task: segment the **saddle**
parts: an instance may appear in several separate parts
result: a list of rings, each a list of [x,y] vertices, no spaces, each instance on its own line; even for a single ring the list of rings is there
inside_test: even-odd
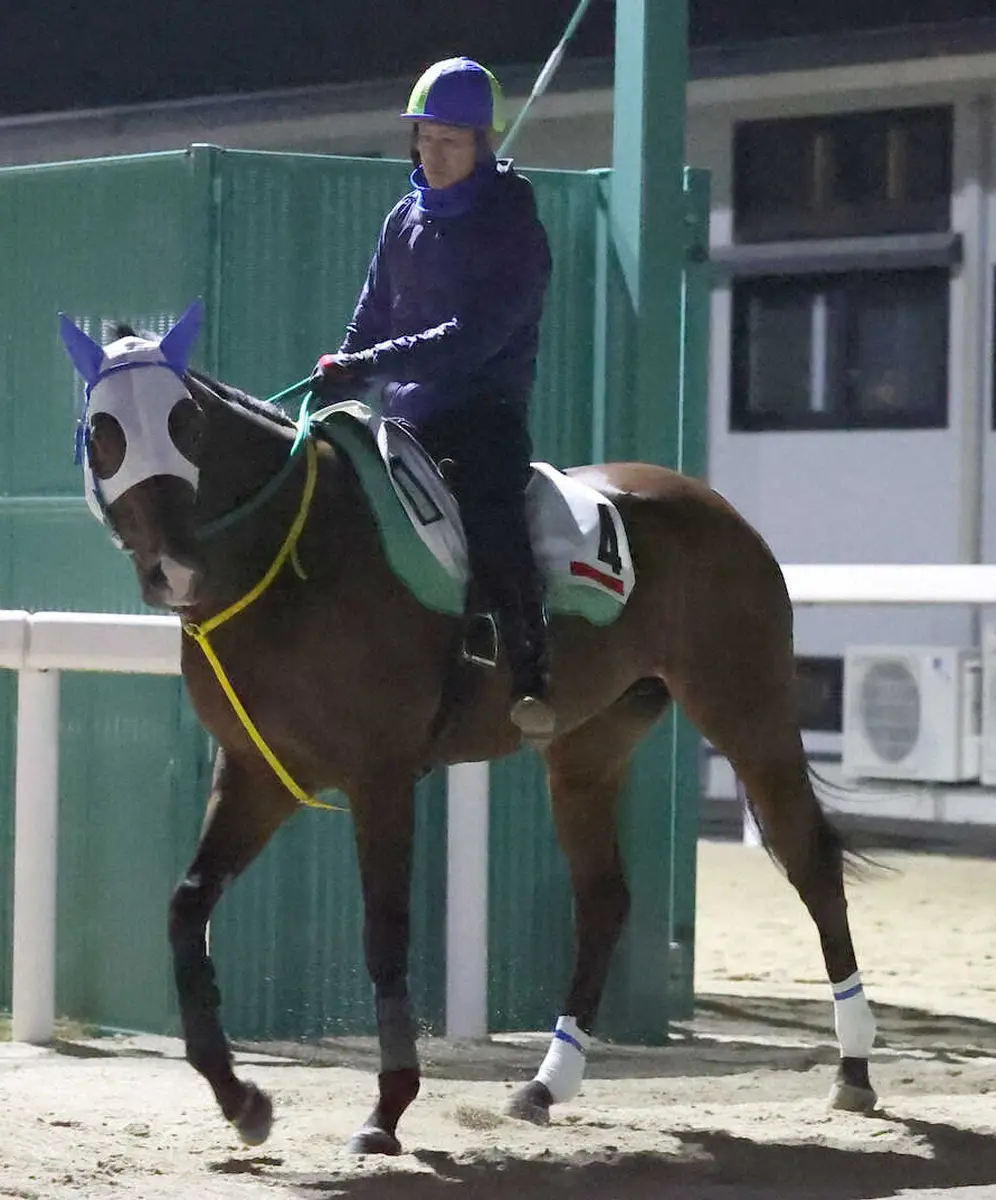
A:
[[[351,459],[373,510],[392,569],[424,605],[456,615],[464,615],[469,574],[466,541],[457,504],[440,471],[406,427],[391,419],[381,419],[368,407],[354,400],[321,409],[312,418],[312,430],[327,438]],[[603,494],[545,462],[535,462],[526,493],[527,517],[535,559],[547,585],[547,602],[551,612],[579,616],[595,624],[606,625],[617,619],[633,590],[635,576],[627,534],[618,510]]]

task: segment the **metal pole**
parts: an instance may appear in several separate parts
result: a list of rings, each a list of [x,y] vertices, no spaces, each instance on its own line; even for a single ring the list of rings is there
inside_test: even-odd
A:
[[[590,0],[580,0],[560,41],[551,53],[539,74],[528,97],[500,146],[498,152],[499,157],[507,156],[529,111],[536,100],[542,96],[555,75],[563,58],[567,46],[590,4]]]
[[[488,867],[490,799],[490,769],[487,761],[452,765],[448,770],[448,813],[446,955],[446,1033],[451,1038],[485,1037],[488,1031]]]
[[[641,460],[675,467],[693,457],[681,416],[682,300],[688,236],[684,162],[684,126],[687,67],[687,0],[617,0],[612,173],[609,181],[607,293],[599,301],[609,306],[603,322],[610,341],[598,366],[605,368],[604,407],[597,428],[604,431],[604,455],[611,461]],[[629,772],[621,832],[632,896],[630,918],[615,957],[600,1016],[600,1028],[613,1038],[651,1044],[665,1039],[675,979],[691,961],[691,955],[671,956],[672,940],[690,941],[694,931],[676,927],[671,904],[674,868],[672,804],[696,805],[699,786],[698,742],[686,733],[675,742],[664,725],[641,746]]]
[[[16,1041],[43,1043],[50,1041],[54,1032],[57,869],[58,779],[60,672],[23,669],[19,672],[15,790],[14,906],[12,1008],[12,1038]]]
[[[625,410],[627,419],[609,448],[614,455],[627,451],[641,460],[676,466],[682,455],[679,405],[682,320],[682,290],[686,259],[689,203],[685,193],[684,147],[687,64],[687,0],[618,0],[616,7],[616,45],[612,173],[610,203],[610,231],[632,314],[630,362],[621,365],[632,373],[616,381],[618,393],[609,399]]]

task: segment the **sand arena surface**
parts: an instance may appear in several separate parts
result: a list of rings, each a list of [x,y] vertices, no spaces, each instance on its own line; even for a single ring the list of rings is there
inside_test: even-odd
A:
[[[546,1047],[545,1033],[463,1045],[433,1040],[422,1045],[426,1074],[422,1094],[400,1126],[405,1155],[389,1160],[350,1157],[342,1146],[370,1109],[375,1089],[376,1049],[365,1039],[329,1041],[320,1047],[282,1047],[285,1056],[240,1052],[240,1072],[272,1093],[277,1115],[272,1137],[262,1148],[246,1149],[219,1115],[207,1087],[184,1062],[179,1042],[156,1038],[71,1039],[45,1049],[0,1045],[0,1196],[34,1200],[71,1196],[190,1200],[368,1197],[372,1200],[480,1200],[567,1196],[595,1200],[866,1200],[895,1196],[996,1197],[996,862],[895,854],[881,856],[896,871],[850,887],[851,911],[858,956],[881,1029],[871,1071],[882,1105],[872,1118],[828,1112],[825,1102],[836,1056],[829,996],[814,928],[797,898],[763,853],[731,844],[701,843],[696,1019],[675,1029],[673,1045],[656,1050],[595,1044],[583,1093],[576,1102],[555,1108],[552,1126],[544,1130],[503,1118],[500,1107],[511,1088],[532,1075]]]

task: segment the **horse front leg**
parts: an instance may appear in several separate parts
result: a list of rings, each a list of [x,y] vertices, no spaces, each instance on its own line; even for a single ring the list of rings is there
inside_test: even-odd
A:
[[[207,945],[207,922],[225,886],[255,858],[296,805],[288,793],[267,778],[253,777],[219,751],[210,799],[195,857],[172,895],[169,912],[169,934],[187,1060],[208,1082],[224,1115],[236,1128],[245,1144],[257,1145],[266,1140],[272,1125],[272,1102],[255,1084],[241,1082],[233,1072],[230,1048],[218,1016],[221,999]]]
[[[367,966],[373,984],[380,1053],[377,1104],[361,1128],[351,1138],[347,1148],[353,1153],[401,1154],[401,1145],[395,1133],[401,1116],[417,1096],[420,1085],[420,1070],[416,1047],[416,1030],[408,990],[408,956],[410,929],[410,886],[414,815],[414,779],[410,774],[401,782],[394,780],[371,782],[350,792],[365,907],[364,943]]]

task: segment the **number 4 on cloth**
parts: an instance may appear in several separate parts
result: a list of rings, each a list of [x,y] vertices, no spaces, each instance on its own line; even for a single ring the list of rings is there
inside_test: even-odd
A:
[[[598,557],[599,561],[610,567],[613,573],[617,575],[621,573],[623,564],[620,554],[617,534],[611,511],[606,505],[598,505],[599,519],[599,536]]]

